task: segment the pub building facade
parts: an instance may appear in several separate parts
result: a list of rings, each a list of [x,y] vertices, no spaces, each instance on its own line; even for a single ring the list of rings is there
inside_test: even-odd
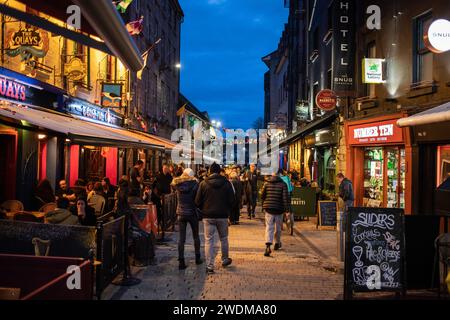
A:
[[[437,187],[450,171],[444,164],[448,158],[449,142],[445,137],[449,130],[442,124],[428,128],[400,126],[409,116],[446,103],[450,100],[450,55],[449,51],[439,53],[427,44],[426,40],[429,27],[439,19],[450,20],[450,8],[446,0],[437,0],[432,3],[422,2],[394,1],[380,0],[378,1],[362,1],[360,10],[364,10],[370,5],[378,5],[382,12],[380,29],[369,30],[365,23],[361,23],[356,33],[356,88],[357,95],[352,106],[352,117],[345,121],[346,175],[353,181],[357,206],[375,206],[405,209],[405,214],[418,214],[423,215],[436,214],[434,200]],[[449,32],[449,22],[445,31]]]
[[[23,202],[26,210],[35,208],[33,196],[34,188],[39,180],[48,178],[55,191],[58,179],[66,179],[71,187],[79,177],[87,180],[108,177],[115,185],[123,174],[127,174],[137,159],[144,160],[147,170],[156,170],[166,161],[168,152],[175,144],[165,139],[126,128],[126,112],[130,73],[143,68],[143,61],[138,50],[126,30],[120,17],[112,4],[104,2],[103,17],[123,25],[122,29],[109,30],[110,24],[97,25],[83,20],[83,31],[93,36],[88,38],[83,34],[63,27],[66,16],[65,0],[51,8],[45,3],[37,3],[30,1],[9,1],[7,5],[0,5],[4,27],[0,35],[3,48],[0,70],[0,203],[14,198]],[[92,8],[87,6],[85,16],[94,15],[98,7]],[[105,42],[96,41],[100,33]],[[26,39],[35,39],[32,43]]]

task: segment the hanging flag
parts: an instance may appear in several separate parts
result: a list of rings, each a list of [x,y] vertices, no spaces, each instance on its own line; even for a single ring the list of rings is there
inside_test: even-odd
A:
[[[159,38],[155,43],[150,46],[148,50],[145,51],[142,55],[142,57],[144,61],[143,68],[137,72],[137,78],[140,80],[142,80],[142,73],[145,68],[147,64],[147,59],[149,54],[152,50],[161,40],[161,38]]]
[[[114,3],[119,2],[119,4],[117,6],[117,11],[118,9],[121,13],[125,13],[126,11],[126,10],[133,0],[125,0],[121,1],[117,1]]]
[[[150,50],[147,50],[142,56],[142,57],[144,61],[143,68],[138,71],[137,72],[137,78],[140,80],[142,80],[142,74],[144,69],[145,69],[147,62],[147,60]]]
[[[126,24],[126,28],[130,35],[138,35],[142,32],[143,28],[143,24],[144,16],[141,16],[139,20],[137,20],[130,22]]]

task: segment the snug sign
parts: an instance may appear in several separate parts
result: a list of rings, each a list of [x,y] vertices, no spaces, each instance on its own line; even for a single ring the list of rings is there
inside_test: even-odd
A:
[[[440,19],[433,21],[427,31],[424,35],[424,42],[428,49],[434,53],[440,53],[445,52],[450,50],[450,21],[443,19]]]
[[[328,89],[324,89],[319,92],[316,96],[316,105],[322,110],[327,111],[331,111],[335,109],[336,108],[337,100],[335,93],[331,90]]]

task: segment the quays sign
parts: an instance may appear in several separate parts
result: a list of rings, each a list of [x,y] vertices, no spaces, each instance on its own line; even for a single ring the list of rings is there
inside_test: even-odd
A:
[[[334,1],[333,20],[333,47],[334,55],[333,78],[333,90],[339,95],[350,95],[354,88],[354,58],[355,54],[354,37],[354,1],[348,0],[340,0]]]
[[[0,76],[0,96],[3,97],[15,100],[21,101],[25,101],[26,99],[26,88],[24,84],[18,83],[13,80],[7,79],[3,77]]]
[[[14,30],[9,31],[7,38],[8,40],[6,51],[6,54],[12,57],[20,55],[23,61],[27,61],[34,57],[39,58],[43,58],[47,53],[49,48],[49,44],[48,33],[39,30],[35,30],[30,28],[24,28],[26,29],[21,29],[15,32]]]

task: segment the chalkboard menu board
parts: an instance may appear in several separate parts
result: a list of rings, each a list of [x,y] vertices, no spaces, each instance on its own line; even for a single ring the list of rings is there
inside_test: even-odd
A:
[[[406,291],[404,257],[405,250],[404,223],[403,209],[381,208],[363,208],[351,207],[348,211],[346,230],[345,269],[345,298],[351,298],[353,292],[390,291],[399,291],[403,293]]]
[[[319,224],[322,226],[327,226],[336,227],[337,223],[337,202],[333,201],[320,201],[318,202],[319,208]]]

